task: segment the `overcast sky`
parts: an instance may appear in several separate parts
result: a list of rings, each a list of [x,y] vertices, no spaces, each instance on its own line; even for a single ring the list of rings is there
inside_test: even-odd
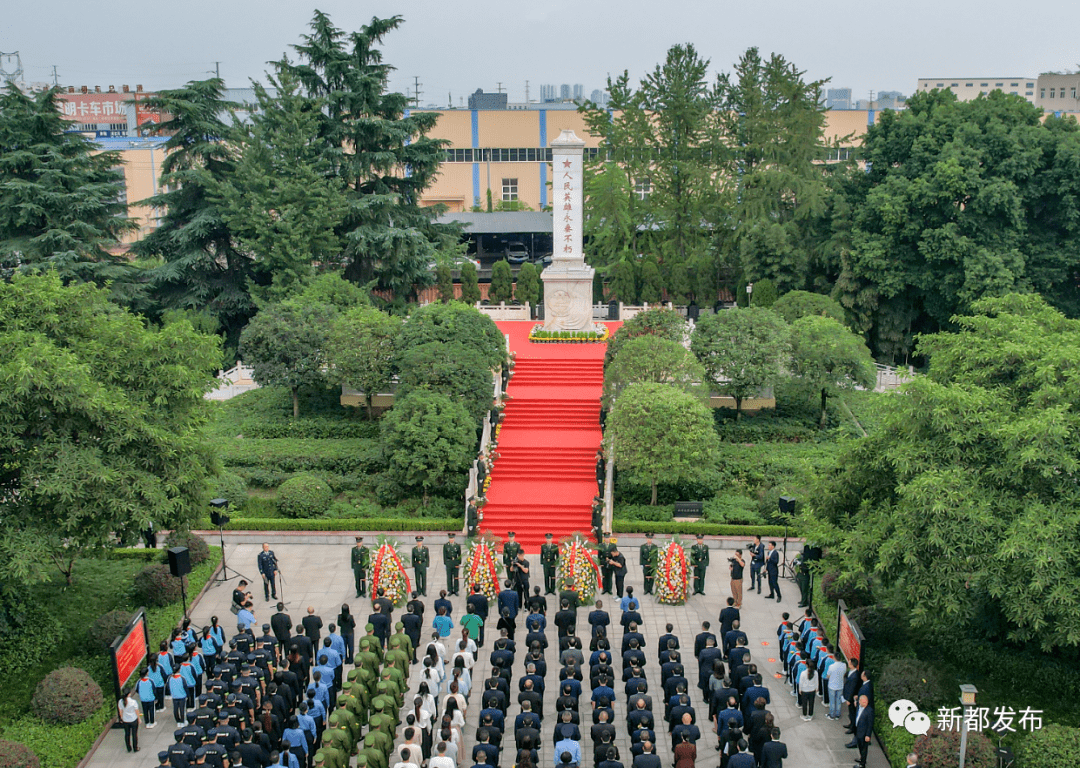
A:
[[[780,52],[813,78],[831,78],[833,87],[853,87],[856,98],[866,98],[870,89],[913,92],[918,77],[1031,77],[1045,71],[1078,68],[1080,60],[1076,31],[1080,24],[1080,3],[1036,0],[1021,4],[993,1],[976,4],[942,0],[900,0],[860,4],[837,0],[756,2],[595,0],[520,3],[503,0],[391,1],[187,0],[183,3],[67,0],[13,0],[0,13],[0,52],[20,51],[27,81],[50,80],[56,64],[61,85],[143,84],[147,89],[170,87],[207,76],[217,61],[228,86],[246,86],[251,78],[261,78],[268,60],[280,57],[306,30],[316,7],[330,14],[336,26],[351,31],[375,16],[403,15],[406,23],[386,40],[385,59],[397,68],[390,86],[411,92],[414,75],[421,81],[421,102],[445,105],[451,93],[455,104],[478,88],[493,91],[500,81],[512,101],[524,100],[526,79],[535,101],[541,84],[583,83],[586,95],[626,68],[635,82],[658,63],[672,44],[692,42],[716,71],[727,71],[748,46],[758,46],[763,53]]]

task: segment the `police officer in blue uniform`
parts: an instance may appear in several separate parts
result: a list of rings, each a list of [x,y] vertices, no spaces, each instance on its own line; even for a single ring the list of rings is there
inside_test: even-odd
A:
[[[262,548],[263,551],[257,557],[259,571],[263,579],[265,600],[270,601],[272,599],[277,600],[276,585],[276,577],[279,573],[278,563],[275,555],[268,543],[263,543]]]

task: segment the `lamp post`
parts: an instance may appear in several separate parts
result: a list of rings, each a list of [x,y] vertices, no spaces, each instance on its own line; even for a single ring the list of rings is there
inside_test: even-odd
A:
[[[960,698],[963,718],[961,726],[959,768],[964,768],[966,756],[967,738],[968,709],[976,704],[977,689],[974,685],[966,684],[961,684],[960,689],[961,694]]]
[[[747,306],[750,307],[752,299],[753,283],[747,283],[746,287],[747,299]]]

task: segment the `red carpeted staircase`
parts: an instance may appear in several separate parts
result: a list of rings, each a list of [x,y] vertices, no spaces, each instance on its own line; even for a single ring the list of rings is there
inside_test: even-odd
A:
[[[506,406],[488,498],[481,529],[491,531],[502,540],[510,529],[530,554],[538,551],[548,531],[557,539],[576,531],[591,535],[591,502],[596,491],[595,458],[602,436],[598,423],[603,382],[603,357],[605,345],[538,345],[519,338],[517,333],[511,333],[511,347],[517,354],[515,371],[507,390],[512,399]],[[559,356],[561,347],[567,357]]]

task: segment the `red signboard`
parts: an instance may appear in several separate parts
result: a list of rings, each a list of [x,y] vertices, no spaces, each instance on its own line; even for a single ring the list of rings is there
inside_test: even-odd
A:
[[[143,93],[93,93],[58,93],[58,106],[63,117],[74,122],[82,124],[111,124],[126,123],[128,103],[134,102],[136,110],[136,125],[141,125],[147,122],[160,122],[160,115],[141,106],[147,95]]]
[[[148,651],[148,633],[144,611],[140,609],[129,623],[124,633],[116,638],[111,646],[113,659],[114,681],[119,699],[123,687],[140,666],[147,659]]]
[[[841,600],[838,607],[838,645],[845,658],[861,666],[864,640],[857,624],[848,617],[845,603]]]

